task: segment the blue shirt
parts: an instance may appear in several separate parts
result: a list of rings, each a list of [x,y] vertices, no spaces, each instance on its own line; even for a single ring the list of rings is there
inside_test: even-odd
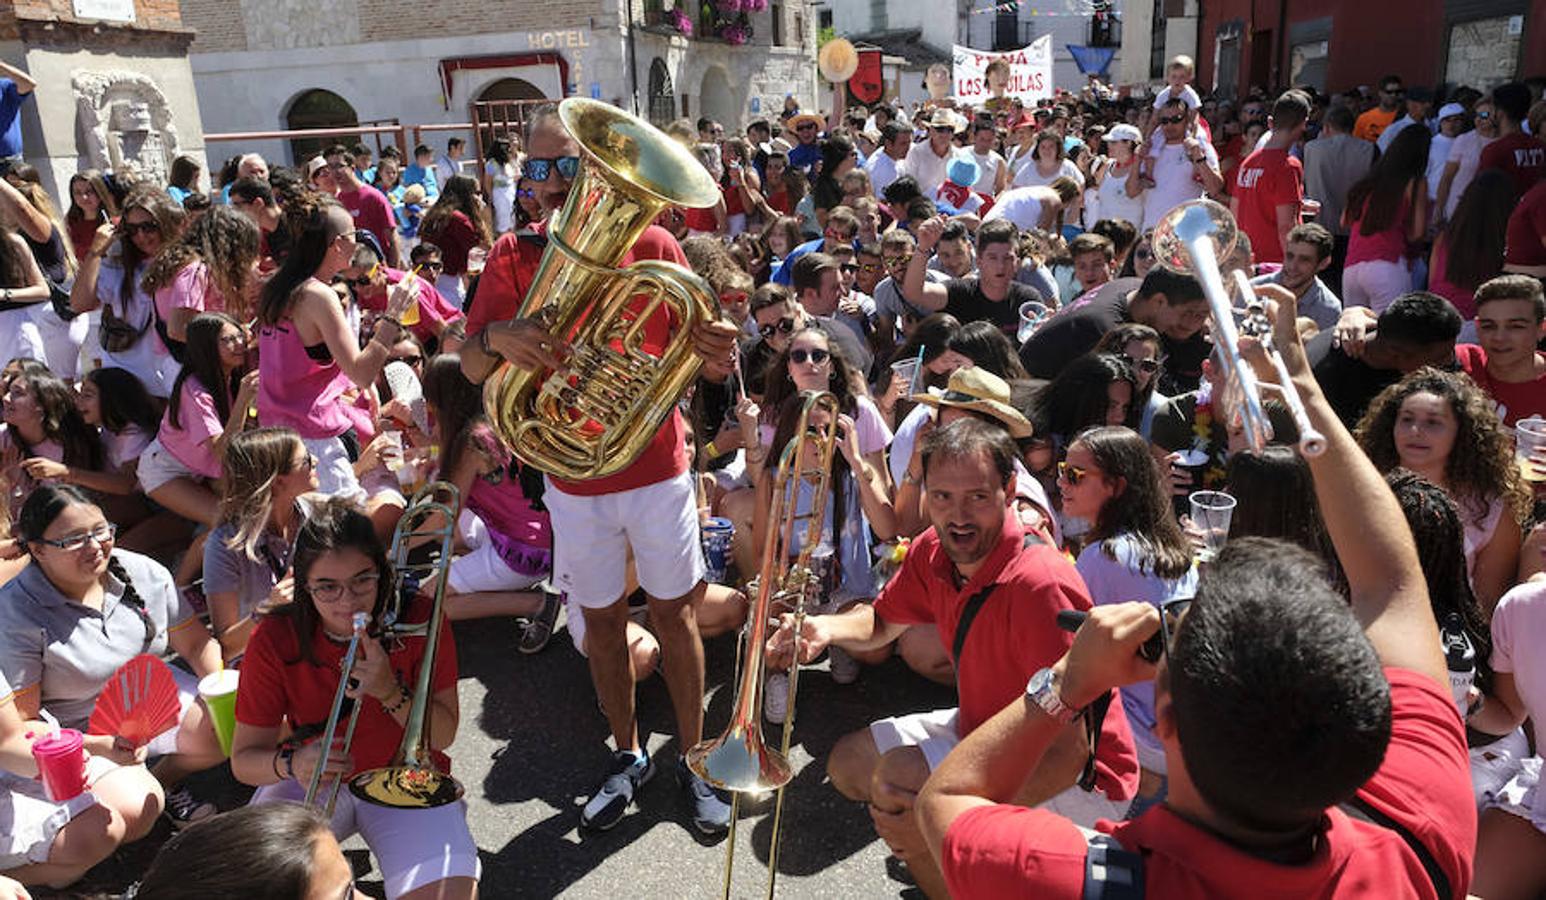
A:
[[[437,174],[434,166],[420,166],[416,163],[406,166],[402,171],[399,183],[401,187],[420,183],[424,188],[427,200],[433,200],[438,197],[439,190]]]
[[[792,285],[792,269],[795,262],[808,253],[821,251],[826,238],[822,237],[801,244],[792,249],[774,272],[770,279],[774,283],[786,286]]]
[[[23,147],[19,114],[20,106],[28,95],[20,92],[14,80],[7,78],[0,78],[0,157],[6,157],[22,155]]]
[[[807,144],[797,144],[787,152],[789,167],[805,171],[808,175],[812,174],[814,167],[821,161],[821,153],[818,142]]]

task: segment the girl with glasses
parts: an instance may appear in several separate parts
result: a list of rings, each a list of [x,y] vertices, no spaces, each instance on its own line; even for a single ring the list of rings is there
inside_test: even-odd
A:
[[[31,560],[26,569],[0,590],[0,672],[15,692],[10,697],[24,720],[37,720],[44,708],[65,727],[85,731],[98,698],[110,676],[141,652],[161,656],[173,650],[193,669],[191,675],[173,666],[181,708],[179,724],[138,747],[116,735],[85,735],[85,751],[123,766],[137,766],[149,758],[160,757],[151,770],[164,787],[173,788],[186,776],[221,763],[225,757],[202,705],[195,701],[197,679],[220,669],[219,651],[195,613],[175,588],[170,572],[151,559],[114,546],[115,529],[95,504],[76,487],[49,485],[32,492],[17,519],[17,533]],[[166,801],[175,823],[184,824],[214,813],[213,804],[197,802],[185,789],[170,792]]]
[[[1059,464],[1058,486],[1065,516],[1076,517],[1092,523],[1075,564],[1096,606],[1140,600],[1159,606],[1196,595],[1198,575],[1191,544],[1172,513],[1170,499],[1145,439],[1123,426],[1099,426],[1081,432],[1068,449],[1065,460]],[[1144,681],[1121,690],[1123,707],[1131,724],[1142,770],[1139,793],[1127,815],[1131,818],[1164,799],[1166,788],[1166,758],[1155,728],[1153,684]]]
[[[261,620],[247,645],[237,706],[231,768],[238,779],[258,788],[253,804],[302,800],[313,773],[321,767],[324,797],[332,781],[391,764],[401,743],[413,702],[411,688],[428,654],[423,637],[382,641],[377,633],[395,589],[392,568],[370,520],[341,497],[321,504],[299,531],[293,557],[294,601]],[[470,898],[476,895],[481,863],[466,822],[465,800],[427,809],[394,808],[361,802],[343,785],[329,825],[338,840],[358,833],[376,857],[389,898]],[[442,628],[435,651],[425,721],[433,765],[449,774],[450,762],[444,751],[455,739],[459,718],[455,645],[450,628]],[[331,748],[323,748],[320,738],[336,693],[355,612],[369,617],[347,693],[360,712],[349,753],[343,753],[341,735]],[[433,604],[420,594],[401,611],[403,623],[424,622]]]
[[[225,472],[215,525],[203,547],[203,578],[212,629],[228,665],[240,660],[259,618],[293,600],[293,578],[289,572],[292,549],[305,516],[304,498],[318,488],[312,458],[296,433],[288,428],[260,428],[237,435],[227,447],[224,460]]]

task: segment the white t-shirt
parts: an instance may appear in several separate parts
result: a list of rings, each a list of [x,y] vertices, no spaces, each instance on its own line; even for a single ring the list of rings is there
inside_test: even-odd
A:
[[[1042,200],[1048,196],[1050,189],[1042,186],[1012,187],[1001,194],[996,200],[994,205],[984,218],[984,222],[999,219],[1005,219],[1012,222],[1021,230],[1037,228],[1042,216]]]
[[[1149,153],[1154,160],[1153,169],[1154,185],[1146,190],[1144,197],[1144,215],[1141,230],[1151,229],[1172,209],[1181,203],[1203,197],[1205,193],[1204,186],[1198,179],[1184,142],[1173,144],[1158,144]],[[1200,142],[1209,165],[1216,170],[1218,166],[1218,155],[1210,143]]]
[[[1457,139],[1440,133],[1434,135],[1431,140],[1429,156],[1425,174],[1430,202],[1436,201],[1440,181],[1454,143]]]
[[[1446,219],[1452,217],[1462,195],[1477,173],[1482,149],[1497,138],[1486,138],[1478,131],[1473,129],[1456,137],[1451,145],[1447,162],[1455,162],[1458,167],[1451,184],[1443,214]]]
[[[1179,96],[1182,102],[1191,110],[1199,109],[1201,104],[1200,97],[1190,84],[1182,86]],[[1169,103],[1172,92],[1172,88],[1168,84],[1156,95],[1153,105],[1153,109],[1160,109]]]
[[[1546,746],[1546,655],[1537,651],[1546,635],[1546,582],[1534,581],[1515,586],[1501,598],[1492,614],[1491,631],[1493,646],[1491,664],[1494,671],[1513,675],[1518,693],[1531,715],[1537,746]]]
[[[979,154],[973,149],[970,156],[978,163],[981,174],[976,183],[972,186],[972,190],[990,196],[994,195],[999,172],[1007,163],[1003,156],[991,149],[987,154]]]
[[[883,150],[878,150],[866,160],[865,169],[869,174],[873,192],[877,198],[881,196],[885,188],[906,172],[902,161],[895,160]]]
[[[966,152],[951,145],[943,158],[935,154],[929,142],[925,140],[914,144],[910,150],[904,162],[906,173],[912,175],[918,183],[921,193],[927,197],[932,197],[946,178],[946,170],[949,163],[960,153]]]
[[[1125,219],[1136,227],[1141,226],[1144,216],[1144,195],[1141,191],[1137,197],[1129,197],[1126,192],[1128,180],[1136,172],[1136,164],[1120,174],[1112,167],[1108,166],[1097,190],[1098,201],[1094,212],[1098,219]]]
[[[1012,187],[1037,186],[1047,186],[1060,177],[1068,177],[1072,179],[1082,188],[1085,182],[1083,174],[1071,160],[1064,158],[1057,172],[1050,176],[1044,176],[1039,171],[1033,157],[1027,157],[1027,162],[1023,167],[1017,170],[1012,183]]]

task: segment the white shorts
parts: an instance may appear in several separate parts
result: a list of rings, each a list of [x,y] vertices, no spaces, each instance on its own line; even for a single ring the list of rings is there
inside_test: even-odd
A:
[[[602,608],[621,599],[626,585],[627,550],[632,548],[639,585],[653,598],[671,599],[687,595],[703,578],[706,570],[702,552],[693,472],[687,471],[674,478],[627,491],[594,496],[568,495],[549,483],[542,500],[549,510],[554,538],[554,585],[583,607]]]
[[[328,495],[336,495],[356,498],[362,504],[365,499],[365,494],[355,475],[353,466],[342,439],[338,437],[315,439],[302,437],[302,443],[316,460],[315,470],[317,475],[319,492]]]
[[[1529,748],[1528,741],[1522,729],[1516,728],[1512,733],[1488,745],[1469,749],[1471,778],[1479,811],[1488,808],[1519,771],[1523,761],[1529,758]]]
[[[485,525],[474,516],[471,523],[458,522],[469,526],[461,529],[464,542],[469,546],[469,552],[454,559],[451,563],[448,578],[448,592],[455,594],[468,594],[482,592],[513,592],[527,590],[543,580],[543,575],[528,575],[516,572],[504,561],[489,536]]]
[[[476,846],[467,825],[465,800],[432,809],[398,809],[360,802],[345,785],[339,790],[330,828],[339,842],[359,833],[375,856],[388,898],[393,898],[441,880],[456,877],[480,878],[481,866]],[[259,787],[251,802],[255,804],[283,801],[302,802],[306,788],[293,778],[278,783]]]
[[[1396,298],[1412,290],[1412,274],[1406,263],[1383,260],[1369,260],[1346,267],[1343,274],[1343,297],[1345,306],[1366,306],[1378,314],[1391,304]]]
[[[564,611],[565,615],[565,627],[577,652],[583,657],[588,657],[584,644],[586,632],[586,625],[582,608],[571,599],[566,598]],[[629,607],[629,620],[642,628],[648,629],[648,605],[639,605]]]
[[[191,470],[162,446],[157,439],[153,438],[140,457],[137,469],[137,473],[141,488],[149,494],[177,478],[186,478],[200,484],[207,482],[205,477]]]
[[[1546,833],[1546,809],[1542,809],[1543,799],[1539,787],[1543,759],[1539,755],[1521,759],[1509,780],[1494,794],[1488,808],[1498,808],[1528,821],[1539,831]]]
[[[961,741],[958,732],[958,709],[950,708],[877,720],[870,725],[870,735],[881,755],[898,747],[915,746],[922,752],[931,772],[937,769],[951,750]],[[1056,813],[1085,828],[1092,828],[1098,819],[1122,820],[1131,801],[1112,801],[1101,790],[1085,791],[1076,784],[1038,806]]]
[[[56,803],[49,798],[42,782],[0,769],[0,821],[5,824],[0,830],[0,872],[47,862],[55,838],[72,820],[97,803],[96,797],[89,789],[67,801]],[[103,757],[90,756],[87,762],[87,780],[90,784],[119,767]]]

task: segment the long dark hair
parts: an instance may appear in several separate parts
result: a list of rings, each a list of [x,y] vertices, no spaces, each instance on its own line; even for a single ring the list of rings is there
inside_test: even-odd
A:
[[[1095,521],[1091,537],[1101,543],[1103,553],[1114,562],[1117,558],[1114,539],[1125,534],[1135,541],[1140,550],[1139,568],[1165,579],[1176,579],[1186,574],[1192,566],[1192,550],[1172,511],[1171,499],[1162,483],[1147,441],[1128,427],[1103,425],[1082,431],[1073,442],[1089,449],[1097,466],[1108,479],[1124,478],[1126,486],[1103,505]]]
[[[1501,170],[1489,169],[1478,174],[1465,190],[1443,232],[1447,256],[1442,278],[1465,290],[1473,291],[1484,282],[1501,273],[1504,260],[1506,231],[1509,217],[1503,213],[1514,205],[1514,182]]]
[[[1231,521],[1230,532],[1234,537],[1250,536],[1279,539],[1299,545],[1322,559],[1326,564],[1332,584],[1345,594],[1347,590],[1346,579],[1322,517],[1308,464],[1294,447],[1282,444],[1268,444],[1261,453],[1239,452],[1228,458],[1226,480],[1229,492],[1239,500]]]
[[[857,402],[854,385],[855,370],[843,353],[840,346],[824,329],[809,324],[791,334],[783,350],[766,367],[763,408],[775,411],[782,410],[785,400],[799,393],[789,373],[789,353],[797,337],[809,333],[820,335],[830,354],[829,382],[826,389],[837,397],[840,409],[847,415],[856,416]]]
[[[74,186],[78,183],[86,183],[99,199],[100,208],[94,222],[99,223],[116,219],[118,212],[118,205],[100,170],[92,169],[84,169],[71,176],[68,184],[69,206],[65,215],[66,222],[72,223],[85,220],[85,213],[74,200]]]
[[[392,568],[372,522],[348,497],[331,497],[314,508],[299,532],[292,560],[295,600],[274,614],[291,618],[299,652],[297,658],[285,662],[292,663],[304,660],[313,665],[324,665],[315,656],[313,640],[321,620],[309,591],[309,576],[312,565],[325,553],[351,549],[360,551],[371,560],[380,576],[376,599],[371,612],[372,624],[378,624],[393,590]]]
[[[495,138],[489,145],[487,149],[487,155],[490,160],[498,164],[503,165],[510,162],[511,144],[507,138]]]
[[[1423,189],[1431,137],[1426,127],[1404,127],[1366,176],[1352,186],[1348,193],[1346,209],[1358,213],[1360,234],[1370,237],[1398,225],[1397,214],[1408,201],[1408,194],[1413,188]]]
[[[160,419],[157,405],[141,381],[132,373],[119,367],[105,367],[89,371],[84,378],[98,389],[101,424],[103,429],[116,434],[133,424],[152,435],[157,431]]]
[[[847,504],[846,497],[848,490],[858,490],[853,482],[851,470],[840,451],[832,454],[832,467],[830,483],[833,508],[832,529],[834,572],[843,557],[841,544],[845,533]],[[769,459],[779,459],[785,448],[795,437],[801,411],[812,392],[800,392],[784,399],[777,408],[776,425]],[[763,476],[771,481],[775,476],[775,466],[771,465],[763,471]],[[824,515],[824,511],[812,509],[810,515]],[[778,523],[769,523],[769,527],[778,527]]]
[[[332,198],[313,191],[303,191],[298,193],[284,204],[284,217],[290,237],[290,253],[264,287],[258,311],[258,320],[264,325],[276,325],[288,314],[294,293],[305,281],[313,276],[324,262],[332,241],[338,235],[330,221],[329,211],[343,208]]]
[[[158,228],[163,247],[177,238],[181,231],[184,217],[183,209],[171,199],[164,190],[150,185],[144,185],[133,188],[123,202],[119,228],[119,257],[123,272],[119,298],[126,311],[132,299],[137,280],[135,276],[145,258],[125,228],[129,212],[137,208],[147,213]]]
[[[27,286],[29,275],[28,258],[32,253],[21,240],[12,240],[18,234],[14,229],[0,224],[0,287],[9,288],[22,288]]]
[[[288,900],[309,895],[317,845],[329,831],[329,822],[316,809],[290,802],[245,806],[195,824],[174,835],[161,847],[133,895],[144,900],[199,900],[220,896],[243,896],[260,900]]]
[[[245,373],[245,365],[226,377],[221,359],[220,333],[227,324],[242,330],[242,325],[234,317],[222,312],[205,312],[194,317],[188,325],[186,337],[186,359],[173,385],[166,414],[174,428],[180,428],[180,404],[182,388],[187,379],[193,377],[213,398],[222,424],[229,419],[234,393],[234,386]]]
[[[909,336],[893,353],[889,362],[894,363],[918,359],[922,350],[922,365],[917,383],[920,388],[936,387],[941,389],[948,383],[948,374],[938,374],[928,371],[927,366],[949,349],[951,342],[963,326],[953,315],[941,312],[932,314],[917,322]],[[896,400],[895,421],[899,423],[909,415],[916,404],[907,395]],[[883,370],[879,388],[883,392],[890,374],[890,368]]]
[[[59,442],[63,449],[63,464],[99,472],[103,467],[105,454],[98,430],[86,424],[75,404],[74,390],[68,384],[50,372],[23,371],[14,378],[12,383],[19,381],[31,392],[42,413],[42,426],[45,436]],[[33,448],[28,446],[14,427],[9,433],[25,457],[33,455]]]
[[[854,151],[854,144],[847,138],[839,135],[828,137],[820,147],[822,163],[821,172],[817,177],[812,192],[816,209],[830,209],[842,204],[843,194],[841,185],[832,175],[837,169]]]
[[[991,322],[983,319],[966,323],[948,340],[947,348],[972,360],[973,364],[989,371],[1008,382],[1012,382],[1029,378],[1017,351],[1003,331]]]
[[[1136,390],[1136,381],[1132,367],[1115,355],[1090,353],[1079,357],[1067,365],[1061,373],[1041,391],[1036,400],[1034,420],[1040,433],[1068,440],[1087,428],[1105,424],[1109,404],[1108,389],[1113,382],[1125,381]]]
[[[455,354],[442,354],[431,359],[426,366],[423,387],[425,403],[432,409],[438,430],[438,444],[442,449],[440,457],[440,477],[447,478],[455,468],[466,446],[471,427],[481,421],[486,421],[481,390],[466,379],[461,370],[459,356]]]
[[[480,189],[478,182],[467,176],[458,175],[450,178],[442,188],[436,201],[425,214],[420,227],[420,234],[422,239],[431,241],[445,230],[455,212],[461,212],[469,219],[477,233],[480,244],[486,246],[492,243],[493,237],[486,215],[478,207],[477,199]]]
[[[1109,353],[1125,359],[1127,345],[1136,342],[1152,344],[1156,350],[1156,363],[1163,352],[1163,344],[1160,334],[1152,327],[1138,323],[1125,323],[1105,333],[1096,344],[1093,352],[1102,353]],[[1146,388],[1140,389],[1135,385],[1132,406],[1139,416],[1155,391],[1163,373],[1157,369],[1150,379]]]
[[[1489,694],[1492,681],[1490,628],[1472,590],[1464,549],[1464,526],[1457,505],[1442,489],[1413,472],[1398,467],[1387,474],[1386,481],[1400,503],[1415,541],[1434,616],[1440,623],[1451,614],[1457,615],[1475,653],[1476,687]]]

